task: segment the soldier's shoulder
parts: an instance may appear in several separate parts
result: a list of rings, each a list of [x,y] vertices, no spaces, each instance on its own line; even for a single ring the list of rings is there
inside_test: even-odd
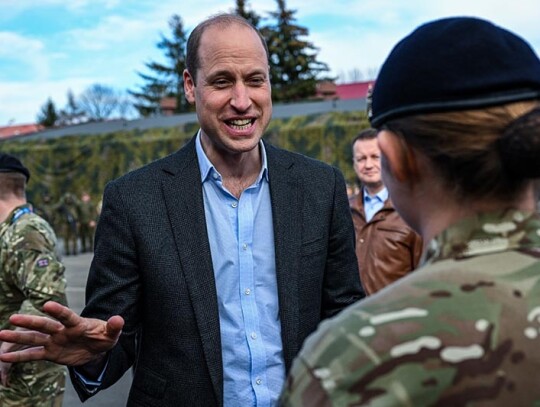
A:
[[[22,217],[12,225],[11,240],[15,242],[20,241],[25,241],[25,247],[31,247],[35,246],[40,247],[44,245],[48,246],[55,244],[56,238],[55,234],[52,228],[46,220],[36,214],[32,213]]]
[[[401,383],[413,398],[425,396],[425,383],[450,366],[457,372],[472,364],[484,368],[484,362],[501,350],[498,345],[521,333],[537,336],[537,331],[530,327],[531,315],[537,315],[540,303],[535,287],[539,286],[540,263],[519,253],[509,252],[496,257],[466,260],[461,262],[447,262],[436,267],[425,267],[389,286],[365,300],[352,305],[336,317],[320,324],[318,331],[308,339],[300,355],[302,362],[295,365],[289,385],[293,391],[313,388],[315,380],[329,398],[339,395],[363,401],[372,396],[378,398],[393,397],[382,387],[379,395],[370,395],[369,388],[376,388],[382,383]],[[487,260],[498,262],[498,270],[494,273],[484,267]],[[439,388],[431,390],[434,401],[446,387],[441,381]]]

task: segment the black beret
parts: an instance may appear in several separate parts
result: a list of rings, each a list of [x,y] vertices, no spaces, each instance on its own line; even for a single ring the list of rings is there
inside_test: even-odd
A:
[[[387,121],[395,118],[417,114],[480,108],[513,102],[540,98],[540,60],[528,43],[520,37],[487,21],[471,17],[454,17],[429,22],[419,27],[395,46],[384,63],[377,78],[372,94],[370,120],[373,127],[379,127]]]
[[[30,178],[30,173],[28,169],[23,165],[19,159],[11,155],[4,153],[0,153],[0,172],[18,172],[24,174],[26,177],[27,183]]]

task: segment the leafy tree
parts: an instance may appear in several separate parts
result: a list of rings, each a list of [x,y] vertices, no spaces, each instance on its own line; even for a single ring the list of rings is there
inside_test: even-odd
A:
[[[251,9],[249,10],[246,8],[247,2],[243,0],[236,0],[236,7],[233,12],[238,15],[244,18],[251,23],[254,27],[258,28],[261,17],[257,14]]]
[[[54,127],[57,123],[59,117],[55,107],[54,103],[50,97],[46,102],[41,108],[41,110],[37,117],[37,122],[47,128]]]
[[[165,97],[176,97],[176,106],[175,113],[187,112],[191,108],[185,99],[183,80],[183,72],[185,68],[185,48],[187,41],[187,35],[181,17],[175,14],[170,18],[168,23],[172,36],[170,39],[161,34],[161,40],[157,43],[157,47],[164,52],[166,59],[166,63],[149,62],[144,65],[152,72],[150,74],[138,73],[145,83],[139,86],[139,89],[127,91],[136,99],[134,106],[142,116],[147,116],[160,113],[160,101]]]
[[[121,95],[111,87],[99,84],[94,84],[89,87],[79,96],[78,103],[86,118],[91,121],[102,121],[111,117],[118,110],[122,100]]]
[[[275,101],[292,101],[306,99],[316,94],[316,83],[323,78],[321,74],[329,71],[327,64],[317,60],[318,48],[305,39],[309,33],[308,29],[295,23],[296,19],[294,15],[296,11],[286,7],[285,0],[276,0],[278,7],[278,11],[268,13],[275,20],[275,24],[271,24],[261,28],[262,33],[266,40],[269,48],[272,89],[272,96]]]

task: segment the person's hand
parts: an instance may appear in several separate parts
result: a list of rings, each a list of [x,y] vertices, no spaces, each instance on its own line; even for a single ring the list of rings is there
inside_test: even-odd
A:
[[[9,375],[8,375],[12,364],[10,363],[0,361],[0,380],[1,384],[5,387],[9,387],[9,380],[8,382]]]
[[[0,382],[4,387],[8,387],[9,386],[8,379],[8,374],[12,364],[7,362],[0,361]],[[0,348],[0,356],[4,353],[9,351],[7,349],[10,344],[6,343],[1,343]]]
[[[0,361],[0,381],[4,387],[9,387],[9,380],[8,382],[9,375],[9,371],[12,365],[12,363]],[[15,351],[24,347],[22,345],[6,342],[0,342],[0,355],[6,353]],[[21,331],[25,329],[17,327],[16,330]]]
[[[46,360],[69,366],[78,366],[101,360],[107,352],[115,346],[122,331],[124,324],[123,318],[119,316],[114,316],[105,321],[97,319],[81,317],[67,307],[55,302],[49,301],[43,306],[43,311],[54,319],[41,316],[15,314],[10,317],[10,324],[26,330],[0,330],[0,341],[6,342],[23,346],[25,348],[0,354],[0,361],[7,363],[14,363],[41,360]]]

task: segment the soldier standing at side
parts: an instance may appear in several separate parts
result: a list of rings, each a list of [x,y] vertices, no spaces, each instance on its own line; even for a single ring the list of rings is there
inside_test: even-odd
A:
[[[0,153],[0,329],[10,329],[9,316],[15,313],[41,314],[40,310],[45,302],[52,300],[66,304],[64,269],[55,252],[56,246],[56,237],[51,227],[45,220],[34,213],[26,200],[26,184],[30,177],[30,173],[16,157],[6,154]],[[61,407],[63,397],[66,371],[65,367],[45,361],[12,364],[0,361],[0,407],[22,406],[45,407]],[[18,349],[18,345],[0,342],[0,354]]]

